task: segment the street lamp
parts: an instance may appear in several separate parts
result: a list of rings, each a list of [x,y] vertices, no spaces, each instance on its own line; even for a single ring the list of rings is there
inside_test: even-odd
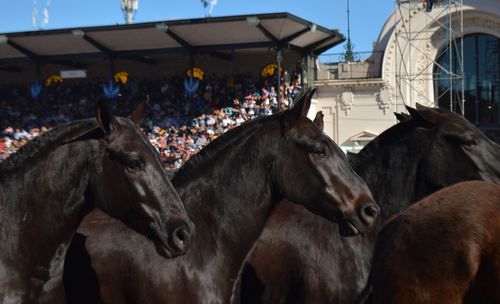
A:
[[[277,72],[277,94],[278,108],[281,109],[281,65],[283,60],[282,51],[280,47],[278,50],[277,48],[276,60],[277,58],[277,67],[278,65]]]

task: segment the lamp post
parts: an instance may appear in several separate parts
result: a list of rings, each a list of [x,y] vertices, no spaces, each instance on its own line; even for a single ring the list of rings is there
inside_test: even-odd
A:
[[[139,0],[121,0],[121,8],[124,14],[126,23],[130,25],[133,21],[139,5]]]
[[[281,64],[283,59],[282,54],[282,50],[278,48],[276,56],[278,69],[277,70],[277,78],[278,76],[277,83],[277,92],[278,109],[281,109],[281,72],[280,74],[281,68]]]

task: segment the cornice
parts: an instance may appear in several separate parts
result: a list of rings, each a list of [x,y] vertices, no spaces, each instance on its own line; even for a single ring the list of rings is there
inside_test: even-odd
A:
[[[387,83],[381,78],[372,78],[368,79],[347,79],[337,80],[339,79],[333,80],[319,80],[315,81],[315,87],[319,88],[324,87],[339,87],[343,88],[362,87],[384,87]]]

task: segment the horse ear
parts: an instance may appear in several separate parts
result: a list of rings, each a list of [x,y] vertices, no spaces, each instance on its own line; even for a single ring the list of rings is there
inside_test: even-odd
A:
[[[414,119],[418,126],[429,128],[434,126],[436,123],[436,118],[435,114],[432,109],[428,108],[418,110],[414,108],[407,106],[406,107],[412,119],[413,118]]]
[[[429,108],[419,103],[416,103],[416,109],[419,110]]]
[[[401,122],[406,121],[411,119],[411,116],[405,113],[400,113],[394,112],[394,114],[399,122]]]
[[[311,103],[311,99],[315,91],[314,89],[308,89],[303,93],[298,97],[297,97],[292,108],[286,111],[285,118],[285,124],[288,128],[292,126],[300,119],[298,118],[307,116]]]
[[[113,130],[113,126],[115,119],[112,115],[108,109],[106,102],[103,98],[100,98],[98,106],[96,112],[96,119],[100,128],[103,130],[106,135],[106,136],[110,135]]]
[[[146,106],[147,101],[142,101],[144,102],[139,103],[135,110],[134,111],[131,115],[130,118],[135,124],[140,125],[146,116],[147,112]]]
[[[315,118],[314,117],[314,122],[318,127],[322,132],[324,129],[324,119],[323,121],[324,113],[323,115],[322,111],[318,111]]]
[[[307,116],[311,103],[311,100],[313,95],[315,91],[315,89],[307,89],[304,93],[299,96],[297,101],[294,104],[294,105],[290,111],[292,113],[293,113],[296,118],[298,118],[302,116]]]

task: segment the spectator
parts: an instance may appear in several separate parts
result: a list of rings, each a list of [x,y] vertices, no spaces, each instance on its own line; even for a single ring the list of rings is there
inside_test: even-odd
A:
[[[182,77],[135,78],[131,77],[129,83],[120,86],[120,95],[109,102],[112,112],[118,116],[127,116],[135,105],[147,95],[151,96],[151,102],[149,106],[150,115],[143,123],[145,133],[153,145],[159,152],[167,170],[176,170],[188,159],[211,141],[228,130],[260,115],[270,115],[278,111],[278,103],[285,109],[293,98],[299,94],[300,88],[298,80],[292,77],[291,84],[284,83],[281,89],[282,95],[278,98],[273,79],[258,80],[249,74],[240,74],[227,77],[210,76],[200,83],[200,89],[191,97],[186,97],[184,93]],[[10,84],[0,85],[0,105],[4,110],[0,112],[0,158],[1,162],[30,140],[58,124],[94,115],[94,103],[102,94],[102,85],[106,80],[96,78],[83,80],[74,80],[44,88],[42,93],[35,101],[30,97],[28,84]]]

